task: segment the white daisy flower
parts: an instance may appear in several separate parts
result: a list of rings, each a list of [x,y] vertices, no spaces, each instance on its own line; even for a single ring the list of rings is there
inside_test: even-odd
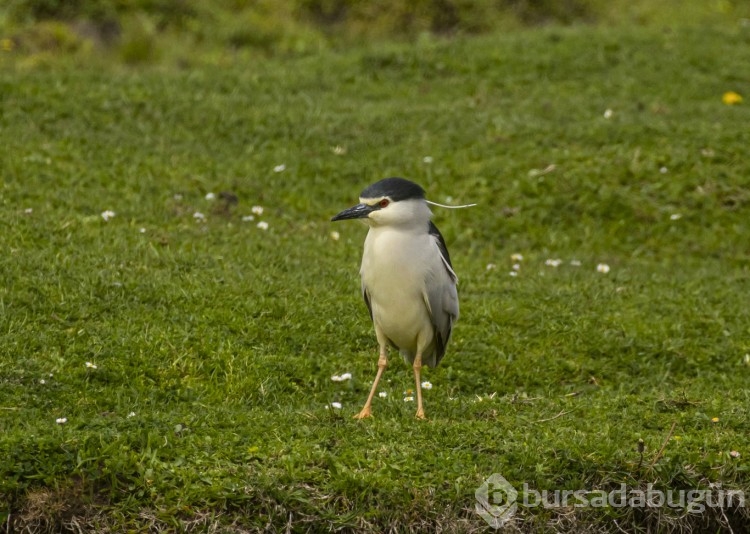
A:
[[[331,402],[330,405],[332,407],[335,409],[340,409],[342,408],[342,404],[339,402]]]
[[[414,397],[412,396],[405,396],[404,398],[404,402],[412,402],[414,401]]]
[[[675,213],[670,215],[670,220],[674,221],[678,220],[682,218],[682,215],[678,213]]]
[[[67,423],[67,418],[63,417],[61,418],[57,418],[56,420],[56,424],[60,424],[59,425]]]
[[[429,156],[425,156],[424,158],[423,156],[423,163],[425,164],[429,164],[433,163],[433,157]]]
[[[131,418],[136,416],[136,413],[133,411],[132,411],[127,414],[127,418]]]
[[[278,173],[283,172],[286,168],[285,164],[279,164],[273,168],[274,172]]]
[[[516,277],[518,276],[518,272],[516,271],[511,271],[507,274],[512,277]]]
[[[581,261],[575,259],[570,261],[570,265],[576,267],[580,267],[581,265]]]
[[[380,398],[385,398],[387,397],[387,393],[386,391],[382,391],[378,394]]]
[[[610,269],[609,265],[604,263],[600,263],[599,265],[598,263],[596,270],[600,273],[605,274],[609,273]]]
[[[340,238],[340,233],[337,231],[332,231],[330,234],[331,239],[335,241],[338,241]]]
[[[268,223],[264,221],[259,221],[256,226],[260,229],[265,231],[266,230],[269,228],[269,224]]]
[[[110,210],[106,210],[101,213],[101,216],[104,221],[108,221],[114,217],[115,217],[116,213],[114,211]]]
[[[251,212],[255,215],[262,215],[264,211],[264,209],[262,206],[258,205],[254,205],[253,207],[252,205]]]
[[[211,192],[210,192],[205,195],[205,199],[211,201],[212,201],[216,199],[216,197],[215,193]]]
[[[603,114],[603,117],[606,119],[611,119],[614,113],[612,109],[606,109]]]
[[[340,145],[337,145],[331,149],[334,155],[344,155],[346,152],[346,148]]]
[[[97,369],[97,365],[91,362],[87,362],[89,361],[85,362],[85,367],[88,368],[93,369]]]
[[[486,270],[488,271],[496,269],[496,264],[492,263],[488,263],[486,266]]]
[[[206,218],[204,214],[200,212],[196,212],[193,214],[193,218],[198,222],[202,222],[206,220]]]
[[[545,261],[545,265],[557,268],[562,262],[562,259],[548,259]]]
[[[522,254],[518,253],[515,253],[511,254],[511,260],[514,262],[520,262],[524,259]]]
[[[421,387],[424,389],[429,390],[433,388],[433,387],[432,383],[428,381],[425,381],[421,383]]]
[[[244,222],[248,222],[256,220],[254,215],[247,215],[242,217],[242,221]]]

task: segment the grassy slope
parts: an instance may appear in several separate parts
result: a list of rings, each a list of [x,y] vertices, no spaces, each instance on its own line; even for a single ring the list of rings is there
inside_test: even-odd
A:
[[[615,488],[620,483],[690,489],[717,481],[750,491],[747,457],[750,326],[748,307],[748,107],[722,105],[721,94],[729,89],[750,95],[748,32],[705,28],[679,31],[571,29],[357,50],[345,54],[187,71],[59,68],[48,71],[4,71],[1,76],[2,213],[0,315],[0,490],[13,523],[59,526],[73,519],[87,525],[173,528],[219,522],[249,529],[319,526],[409,530],[425,527],[467,530],[486,527],[474,511],[474,489],[493,471],[537,489]],[[436,213],[461,279],[462,317],[442,367],[426,375],[435,387],[426,393],[427,423],[413,420],[414,405],[401,399],[413,383],[408,369],[395,357],[372,421],[352,421],[375,372],[376,346],[358,293],[357,268],[364,231],[358,224],[329,225],[328,217],[353,202],[364,184],[394,173],[422,182],[433,199],[481,203],[475,210]],[[722,521],[717,511],[697,516],[615,509],[549,511],[521,508],[513,524],[520,528],[615,528]],[[227,216],[205,193],[233,191],[241,201]],[[241,219],[256,204],[264,206],[267,232]],[[514,251],[524,254],[519,277],[508,276]],[[351,382],[332,383],[330,375],[352,372]],[[646,445],[643,467],[635,446],[640,437]],[[565,260],[557,269],[544,265],[547,257]],[[108,208],[118,214],[107,223],[98,214]],[[612,266],[607,276],[594,269],[602,261]],[[341,412],[324,407],[333,400],[344,404]],[[674,422],[674,435],[657,454]],[[546,175],[529,171],[555,165]]]

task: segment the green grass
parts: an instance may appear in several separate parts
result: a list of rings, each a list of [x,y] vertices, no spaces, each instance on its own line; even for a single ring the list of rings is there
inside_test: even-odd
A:
[[[695,489],[714,483],[749,492],[747,435],[750,398],[749,224],[750,36],[747,28],[714,26],[697,29],[549,29],[449,41],[423,39],[413,45],[381,45],[290,60],[274,59],[188,70],[69,65],[34,70],[6,64],[0,75],[0,152],[2,156],[0,292],[0,524],[18,530],[237,530],[484,531],[488,528],[474,510],[476,489],[492,472],[539,490],[636,488]],[[462,314],[445,360],[425,377],[435,386],[424,394],[428,421],[417,421],[402,393],[413,386],[410,369],[394,356],[371,421],[354,421],[376,371],[377,349],[356,278],[365,228],[355,224],[330,224],[329,217],[353,203],[363,186],[391,174],[420,182],[435,201],[478,202],[472,210],[435,210],[459,274]],[[746,508],[690,514],[681,510],[620,508],[520,509],[507,526],[508,531],[644,531],[748,529]],[[746,96],[745,104],[725,106],[721,95],[730,89]],[[237,206],[204,197],[224,190],[240,198]],[[518,276],[510,276],[513,252],[523,254]],[[265,208],[255,221],[242,221],[256,204]],[[329,377],[351,371],[352,381],[334,383]]]

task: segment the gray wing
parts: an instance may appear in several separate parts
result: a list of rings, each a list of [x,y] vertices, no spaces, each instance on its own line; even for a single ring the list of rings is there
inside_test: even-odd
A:
[[[370,315],[371,321],[373,320],[372,305],[371,307],[370,298],[368,292],[365,286],[364,282],[362,282],[361,285],[361,290],[364,301],[368,309]]]
[[[442,235],[434,224],[430,221],[429,228],[429,233],[435,241],[439,250],[444,270],[436,273],[434,281],[428,284],[426,299],[428,303],[431,317],[436,336],[435,359],[434,365],[438,364],[443,357],[451,335],[453,325],[459,315],[459,308],[457,291],[456,287],[458,279],[453,270],[446,244]]]

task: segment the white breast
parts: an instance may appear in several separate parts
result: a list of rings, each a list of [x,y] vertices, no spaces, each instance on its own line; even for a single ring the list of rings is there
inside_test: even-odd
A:
[[[427,304],[424,298],[426,281],[445,269],[441,264],[434,239],[425,231],[420,232],[413,228],[371,227],[365,241],[361,270],[362,282],[368,293],[374,321],[376,325],[400,350],[408,360],[412,360],[419,346],[431,350],[434,333]]]

